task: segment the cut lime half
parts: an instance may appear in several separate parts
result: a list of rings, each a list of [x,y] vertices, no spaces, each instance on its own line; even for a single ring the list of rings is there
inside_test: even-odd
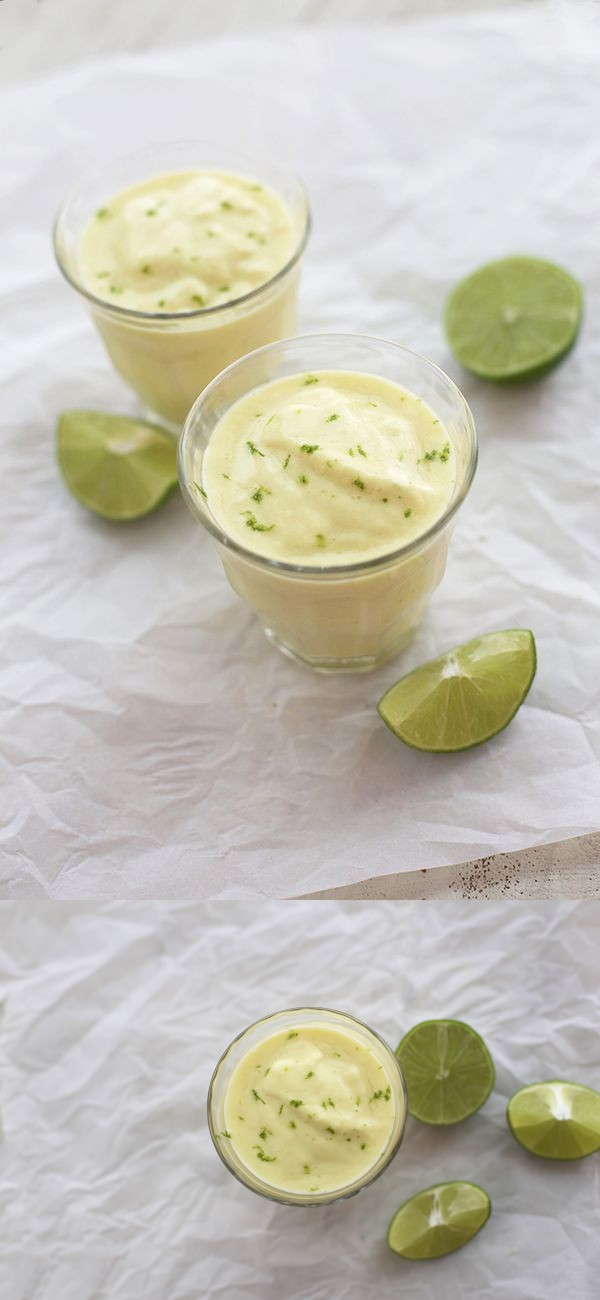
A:
[[[468,1118],[482,1106],[492,1090],[495,1075],[492,1059],[484,1042],[477,1032],[463,1022],[443,1019],[422,1022],[409,1031],[395,1050],[407,1083],[409,1113],[416,1119],[429,1125],[448,1126]]]
[[[433,1259],[450,1253],[462,1247],[478,1233],[491,1215],[491,1202],[487,1193],[477,1185],[464,1181],[437,1184],[419,1193],[400,1206],[389,1226],[387,1240],[390,1249],[402,1257],[410,1260]]]
[[[600,1150],[600,1093],[586,1086],[558,1080],[553,1080],[523,1087],[510,1098],[507,1108],[507,1122],[514,1137],[528,1152],[541,1157],[566,1161],[582,1159]]]
[[[412,747],[429,752],[454,752],[478,745],[491,738],[508,725],[528,693],[536,671],[536,652],[533,634],[527,629],[513,629],[485,634],[461,645],[409,673],[384,694],[377,706],[381,718],[400,740]]]
[[[118,521],[131,521],[148,514],[159,506],[177,483],[176,444],[173,438],[159,427],[140,420],[92,411],[76,410],[63,413],[59,418],[57,430],[57,449],[59,465],[68,487],[77,500],[89,510],[107,519]]]
[[[462,280],[450,294],[445,311],[445,324],[448,341],[456,357],[465,368],[482,378],[502,382],[532,379],[544,373],[558,362],[573,345],[581,322],[583,297],[580,285],[566,270],[549,262],[528,256],[513,256],[486,264]]]

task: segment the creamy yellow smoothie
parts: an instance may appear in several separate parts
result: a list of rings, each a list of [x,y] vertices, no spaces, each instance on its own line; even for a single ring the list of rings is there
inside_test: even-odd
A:
[[[80,240],[79,261],[82,283],[98,297],[122,307],[151,314],[186,313],[217,306],[243,297],[272,278],[288,261],[294,248],[294,233],[291,216],[280,197],[269,187],[234,173],[198,170],[163,174],[130,187],[112,197],[89,219]]]
[[[141,399],[147,410],[177,429],[199,393],[219,371],[250,350],[294,332],[299,259],[308,231],[308,213],[301,186],[290,177],[289,200],[259,176],[230,170],[186,166],[149,174],[113,192],[106,188],[74,238],[73,231],[87,195],[74,193],[64,206],[57,222],[55,244],[59,265],[73,285],[88,297],[94,320],[115,368]]]
[[[272,1034],[250,1048],[233,1071],[224,1099],[225,1127],[219,1136],[222,1143],[229,1143],[247,1168],[275,1188],[294,1193],[328,1193],[363,1179],[388,1147],[396,1117],[397,1099],[384,1065],[365,1042],[348,1030],[329,1025],[306,1023]]]
[[[179,450],[179,480],[189,508],[215,539],[231,586],[253,608],[267,636],[285,652],[322,672],[365,671],[398,653],[418,628],[430,596],[443,577],[454,516],[470,485],[476,464],[476,436],[468,406],[450,379],[427,359],[389,342],[357,336],[327,335],[282,341],[243,358],[214,381],[195,403],[182,432]]]
[[[418,396],[379,376],[341,371],[312,373],[286,377],[251,392],[231,407],[216,426],[205,454],[199,490],[206,494],[207,506],[223,529],[240,544],[275,560],[327,567],[375,558],[417,538],[441,515],[452,494],[455,480],[455,458],[449,434],[431,407]]]

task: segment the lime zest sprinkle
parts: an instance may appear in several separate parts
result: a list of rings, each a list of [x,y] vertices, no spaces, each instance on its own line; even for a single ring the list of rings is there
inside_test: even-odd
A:
[[[304,383],[306,385],[310,385],[319,382],[319,377],[310,374],[305,376]]]
[[[144,264],[141,268],[142,275],[143,274],[151,274],[152,272],[152,268],[150,264]]]
[[[261,502],[265,494],[270,495],[272,494],[270,490],[263,486],[259,485],[256,489],[251,495],[251,499],[259,503]]]
[[[316,538],[317,546],[320,548],[324,548],[326,545],[326,540],[325,535],[321,533],[317,533]]]
[[[301,444],[299,450],[304,453],[311,454],[320,448],[319,444]]]
[[[335,1131],[333,1127],[331,1126],[327,1126],[326,1131],[332,1134],[333,1136],[335,1133]]]
[[[275,524],[268,525],[258,522],[252,511],[247,510],[240,513],[246,516],[245,522],[247,527],[248,527],[254,531],[263,532],[271,531],[274,528]]]
[[[111,284],[109,288],[110,293],[116,295],[120,294],[124,291],[122,287],[115,284]]]
[[[233,204],[228,200],[225,199],[220,202],[221,209],[226,210],[233,210]]]
[[[230,288],[231,288],[229,284],[220,287],[218,291],[221,294],[230,292]]]
[[[310,1166],[304,1163],[303,1170],[305,1174],[310,1174],[311,1170],[310,1171]]]
[[[264,1162],[273,1162],[276,1160],[276,1156],[267,1156],[262,1148],[256,1144],[254,1148],[257,1152],[258,1159]]]
[[[264,453],[257,448],[255,444],[252,440],[247,440],[246,445],[250,451],[252,455],[259,455],[264,458]]]
[[[404,511],[404,517],[407,518],[411,517],[414,511],[410,508],[406,508]]]
[[[354,485],[361,490],[365,490],[365,484],[363,480],[358,477],[352,481]]]
[[[255,1099],[263,1104],[266,1104],[264,1100],[254,1088],[251,1091]]]
[[[194,480],[194,486],[200,495],[207,501],[207,494],[203,487],[198,483]]]
[[[289,1103],[291,1107],[298,1108],[304,1104],[302,1100],[294,1099],[290,1099]]]
[[[272,1131],[265,1127],[263,1127],[259,1134],[260,1141],[266,1141],[268,1137],[272,1135]]]
[[[361,445],[362,444],[357,444],[357,449],[359,454],[365,458],[367,458],[367,454]]]
[[[106,207],[101,207],[96,211],[95,215],[98,220],[102,220],[110,216],[110,210]]]
[[[283,462],[283,467],[284,471],[288,467],[291,457],[291,453],[288,453],[284,463]]]
[[[230,1132],[226,1130],[222,1130],[220,1136],[221,1136],[225,1138],[231,1139],[232,1135],[231,1132]]]
[[[152,217],[156,215],[157,209],[155,206],[154,208],[150,208],[146,210],[145,215],[149,217]]]
[[[283,1103],[281,1103],[279,1108],[278,1113],[279,1117],[282,1113],[283,1109]]]
[[[327,417],[325,422],[329,423],[339,419],[340,417],[338,413],[332,413],[331,415]]]
[[[297,479],[298,483],[303,484],[308,484],[309,480],[305,474],[300,474]]]
[[[287,1035],[288,1039],[288,1040],[298,1036],[298,1031],[290,1030]]]
[[[308,1079],[314,1076],[314,1072],[315,1071],[311,1070],[306,1074],[305,1079]]]
[[[297,1126],[294,1120],[290,1121],[289,1120],[288,1127],[292,1129],[296,1129],[298,1127]]]
[[[205,305],[205,299],[199,294],[195,293],[191,295],[191,301],[196,303],[202,307]]]

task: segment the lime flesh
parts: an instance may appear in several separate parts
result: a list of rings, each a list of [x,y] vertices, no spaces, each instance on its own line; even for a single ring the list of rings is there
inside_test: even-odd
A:
[[[176,444],[172,437],[161,428],[141,420],[91,411],[77,410],[63,413],[59,419],[57,430],[57,449],[60,468],[69,489],[81,504],[94,513],[113,521],[131,521],[146,515],[158,507],[177,483]]]
[[[469,1182],[458,1181],[436,1185],[417,1194],[399,1208],[389,1226],[387,1240],[390,1249],[404,1258],[412,1260],[436,1258],[450,1253],[462,1247],[485,1225],[491,1214],[491,1200],[483,1189]]]
[[[459,362],[468,370],[482,378],[501,382],[531,379],[544,373],[558,362],[570,349],[576,339],[582,316],[582,290],[577,281],[563,268],[542,260],[526,256],[514,256],[486,264],[461,281],[450,294],[445,311],[445,324],[448,341]]]
[[[492,1090],[495,1075],[491,1056],[483,1040],[470,1026],[456,1020],[433,1020],[420,1023],[406,1034],[395,1051],[407,1083],[409,1113],[423,1123],[439,1126],[448,1126],[466,1119],[482,1106]]]
[[[581,1159],[600,1150],[600,1093],[582,1085],[553,1080],[523,1087],[510,1098],[507,1108],[508,1125],[516,1140],[529,1152],[540,1157],[565,1161]]]
[[[377,706],[381,718],[397,737],[410,746],[429,752],[455,752],[473,747],[493,737],[511,721],[529,691],[536,670],[536,652],[533,634],[527,629],[512,629],[487,634],[470,641],[423,665],[404,677],[384,694]]]

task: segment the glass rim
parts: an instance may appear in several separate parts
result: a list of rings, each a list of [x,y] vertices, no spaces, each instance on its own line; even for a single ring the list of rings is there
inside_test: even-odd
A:
[[[338,1200],[347,1199],[375,1181],[383,1174],[397,1153],[403,1139],[408,1117],[408,1093],[406,1081],[401,1065],[391,1048],[381,1035],[368,1024],[351,1013],[334,1008],[318,1006],[280,1008],[250,1023],[232,1039],[218,1060],[211,1077],[207,1095],[207,1119],[210,1136],[217,1154],[228,1171],[245,1187],[257,1194],[281,1204],[304,1206],[324,1206]],[[365,1176],[332,1191],[319,1194],[286,1192],[265,1182],[260,1186],[255,1186],[244,1178],[229,1162],[217,1137],[212,1117],[212,1099],[219,1070],[232,1049],[247,1033],[273,1020],[291,1014],[313,1012],[323,1013],[351,1021],[372,1036],[381,1044],[396,1070],[404,1106],[404,1112],[397,1136],[376,1173],[372,1174],[368,1170]],[[256,1180],[261,1183],[260,1176]]]
[[[118,318],[150,322],[169,322],[217,316],[251,302],[281,281],[295,267],[306,247],[312,227],[312,217],[307,190],[301,178],[294,172],[288,170],[287,175],[298,186],[303,202],[303,221],[301,233],[291,256],[279,270],[267,280],[241,296],[213,306],[196,308],[190,311],[150,312],[120,306],[97,296],[69,271],[62,254],[59,235],[61,223],[68,206],[83,186],[104,171],[111,163],[106,162],[85,171],[66,193],[57,211],[52,228],[52,243],[55,260],[62,275],[72,288],[95,307],[102,309]],[[111,160],[113,165],[143,157],[152,148],[176,148],[199,145],[204,143],[190,138],[160,142],[156,145],[119,155]]]
[[[465,499],[472,483],[478,460],[478,442],[475,422],[471,409],[462,392],[446,372],[425,355],[389,339],[364,334],[331,332],[333,333],[294,336],[264,345],[237,359],[217,375],[201,392],[188,413],[182,427],[178,443],[178,472],[181,491],[191,513],[222,546],[249,562],[265,569],[298,578],[306,576],[333,581],[342,576],[358,576],[389,565],[414,555],[435,538],[452,519]],[[471,437],[470,455],[459,490],[438,518],[423,532],[409,542],[367,559],[329,566],[295,563],[259,554],[230,537],[207,510],[201,511],[197,500],[188,486],[184,470],[184,453],[193,436],[192,430],[203,404],[235,371],[250,360],[293,344],[328,342],[332,340],[351,343],[382,344],[409,358],[423,362],[442,379],[456,400],[462,405]]]

